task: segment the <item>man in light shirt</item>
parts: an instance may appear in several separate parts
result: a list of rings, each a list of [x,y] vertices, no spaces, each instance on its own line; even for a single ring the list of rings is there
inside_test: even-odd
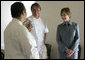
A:
[[[47,57],[47,50],[45,44],[46,37],[48,32],[49,32],[47,26],[43,25],[45,24],[43,23],[41,17],[40,19],[40,14],[41,8],[39,4],[38,3],[34,3],[34,5],[33,3],[31,7],[32,15],[33,16],[28,17],[24,23],[24,24],[27,28],[28,24],[29,20],[30,21],[32,25],[32,29],[31,32],[32,34],[35,38],[36,42],[38,46],[38,50],[40,55],[39,54],[41,60],[42,59],[46,59]]]
[[[38,52],[36,43],[34,38],[30,32],[28,31],[31,31],[27,29],[23,24],[23,23],[26,18],[27,14],[26,15],[26,10],[24,6],[21,2],[16,2],[12,4],[11,7],[11,14],[13,19],[12,20],[8,25],[5,30],[4,33],[5,47],[5,59],[38,59],[39,57],[39,53]]]

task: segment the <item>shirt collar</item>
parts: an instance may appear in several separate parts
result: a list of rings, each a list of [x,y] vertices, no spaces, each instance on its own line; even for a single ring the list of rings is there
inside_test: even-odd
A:
[[[72,25],[72,21],[70,19],[68,23],[70,25]],[[63,25],[66,25],[65,21],[64,20]]]
[[[17,21],[20,25],[24,25],[23,24],[19,19],[13,18],[13,21]]]
[[[35,18],[32,14],[32,17],[34,20],[37,19],[37,18]],[[39,20],[40,18],[41,17],[38,18]]]

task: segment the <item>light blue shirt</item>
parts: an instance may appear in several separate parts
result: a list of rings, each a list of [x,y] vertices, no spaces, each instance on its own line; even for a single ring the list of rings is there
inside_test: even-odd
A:
[[[67,50],[65,49],[71,49],[75,51],[78,51],[79,39],[79,28],[78,24],[73,22],[72,23],[71,19],[67,25],[64,21],[62,24],[58,25],[57,30],[57,40],[56,38],[58,45],[59,51],[64,52]]]

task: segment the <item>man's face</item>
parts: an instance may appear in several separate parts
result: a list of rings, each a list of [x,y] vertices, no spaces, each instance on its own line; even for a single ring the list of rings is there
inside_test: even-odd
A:
[[[69,15],[67,15],[64,11],[61,15],[61,17],[64,21],[68,21],[69,19]]]
[[[33,6],[32,11],[33,16],[39,16],[40,14],[40,8],[36,7],[38,6]]]

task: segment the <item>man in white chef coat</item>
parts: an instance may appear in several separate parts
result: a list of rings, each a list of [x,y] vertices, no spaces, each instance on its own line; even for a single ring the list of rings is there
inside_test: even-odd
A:
[[[49,32],[47,26],[43,25],[45,24],[43,23],[41,17],[40,19],[40,14],[41,8],[39,4],[38,3],[34,3],[34,5],[33,3],[31,7],[32,15],[33,16],[28,17],[23,24],[27,27],[28,25],[29,20],[30,21],[32,25],[32,29],[31,32],[32,34],[35,38],[36,42],[38,46],[38,48],[40,59],[47,59],[47,50],[45,44],[46,37],[48,32]]]
[[[5,30],[4,33],[5,47],[5,59],[39,59],[39,53],[38,52],[36,43],[34,38],[30,32],[28,31],[31,31],[27,29],[23,24],[23,23],[26,18],[27,14],[26,15],[26,10],[24,6],[21,2],[16,2],[12,4],[11,7],[11,14],[13,19],[12,20],[8,25]]]

